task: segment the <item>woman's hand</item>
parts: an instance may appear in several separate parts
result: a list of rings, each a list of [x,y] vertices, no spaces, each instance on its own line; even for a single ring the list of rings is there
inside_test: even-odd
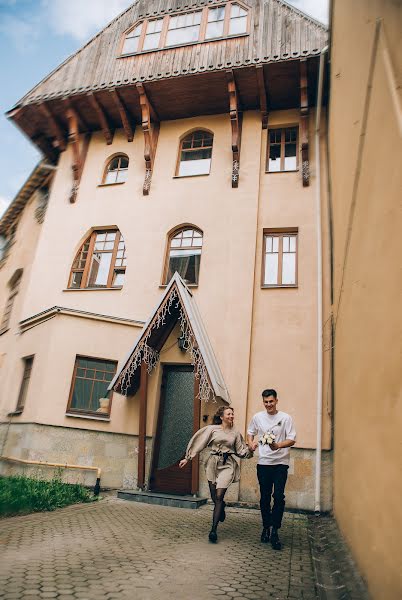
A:
[[[186,459],[182,459],[179,463],[179,468],[181,468],[185,467],[185,466],[188,462],[188,460]]]

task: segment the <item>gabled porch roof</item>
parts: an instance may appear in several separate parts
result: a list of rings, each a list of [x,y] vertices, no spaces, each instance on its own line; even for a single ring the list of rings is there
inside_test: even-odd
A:
[[[124,395],[131,395],[137,391],[139,384],[141,363],[145,362],[150,373],[159,360],[159,353],[175,325],[179,322],[186,350],[190,354],[195,374],[200,382],[200,399],[205,400],[217,397],[230,405],[230,397],[218,363],[210,342],[196,302],[191,292],[177,272],[176,272],[169,283],[161,299],[151,314],[142,331],[129,352],[122,366],[109,386],[109,390],[114,390]]]

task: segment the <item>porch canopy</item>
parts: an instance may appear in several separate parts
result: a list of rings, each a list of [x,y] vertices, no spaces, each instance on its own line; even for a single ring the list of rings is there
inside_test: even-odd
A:
[[[190,355],[191,363],[194,367],[194,374],[199,383],[199,399],[205,401],[219,399],[230,405],[229,394],[193,295],[178,273],[176,272],[169,283],[161,299],[146,323],[142,332],[127,356],[122,366],[108,388],[126,396],[135,394],[139,388],[141,375],[141,366],[144,362],[149,374],[159,361],[161,349],[178,321],[180,326],[182,346]]]

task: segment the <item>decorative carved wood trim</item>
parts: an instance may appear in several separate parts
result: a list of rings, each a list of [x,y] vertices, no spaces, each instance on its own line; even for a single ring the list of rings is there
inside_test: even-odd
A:
[[[111,145],[113,141],[113,137],[114,133],[109,123],[105,112],[98,100],[98,99],[93,92],[89,92],[88,97],[96,113],[104,135],[107,145]]]
[[[37,145],[48,159],[50,160],[52,164],[56,164],[58,157],[58,153],[56,149],[52,146],[48,138],[41,134],[37,134],[31,137],[33,143]]]
[[[257,65],[256,70],[257,80],[259,93],[260,103],[260,107],[262,123],[262,128],[267,130],[268,124],[268,104],[267,95],[264,76],[263,65]]]
[[[71,98],[64,98],[63,101],[65,106],[65,110],[71,109],[74,111],[78,121],[78,126],[81,133],[92,131],[90,126]]]
[[[141,111],[142,127],[144,134],[144,156],[146,168],[145,178],[143,188],[143,195],[149,195],[150,188],[152,179],[152,175],[157,145],[159,133],[159,119],[148,98],[143,84],[138,83],[136,86],[139,96],[140,107]]]
[[[66,138],[65,133],[56,119],[50,110],[50,108],[44,103],[39,103],[38,107],[40,111],[43,115],[47,121],[50,128],[51,134],[54,137],[53,146],[63,152],[66,148]]]
[[[134,131],[130,121],[130,117],[127,109],[117,90],[114,87],[110,92],[114,102],[119,112],[122,123],[128,142],[132,142],[134,137]]]
[[[241,136],[242,126],[242,115],[240,109],[238,94],[233,70],[227,71],[227,76],[229,100],[229,109],[232,132],[232,187],[237,188],[239,183],[240,163]]]
[[[309,126],[309,116],[308,93],[307,70],[307,59],[300,59],[300,90],[301,98],[300,102],[301,118],[301,133],[300,138],[301,142],[302,162],[302,178],[304,187],[309,186],[310,180],[309,155],[309,134],[308,130]]]
[[[147,364],[144,362],[141,363],[141,370],[139,394],[140,405],[139,408],[139,433],[138,456],[138,470],[137,487],[140,489],[144,489],[145,479],[146,449],[146,432],[147,410],[147,395],[148,379]]]
[[[73,184],[69,199],[71,203],[75,203],[81,178],[90,140],[90,134],[86,134],[83,141],[82,148],[80,148],[79,118],[74,108],[69,108],[66,114],[69,125],[69,129],[68,140],[71,145],[73,154],[73,162],[72,166],[73,178]]]

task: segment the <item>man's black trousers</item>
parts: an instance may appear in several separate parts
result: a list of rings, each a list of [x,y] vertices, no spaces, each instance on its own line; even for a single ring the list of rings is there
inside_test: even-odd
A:
[[[280,529],[285,505],[285,497],[284,493],[288,472],[288,465],[279,464],[277,465],[263,465],[257,464],[257,475],[259,483],[261,496],[260,501],[260,506],[263,524],[264,528],[274,527]],[[273,496],[273,505],[271,511],[271,496]]]

